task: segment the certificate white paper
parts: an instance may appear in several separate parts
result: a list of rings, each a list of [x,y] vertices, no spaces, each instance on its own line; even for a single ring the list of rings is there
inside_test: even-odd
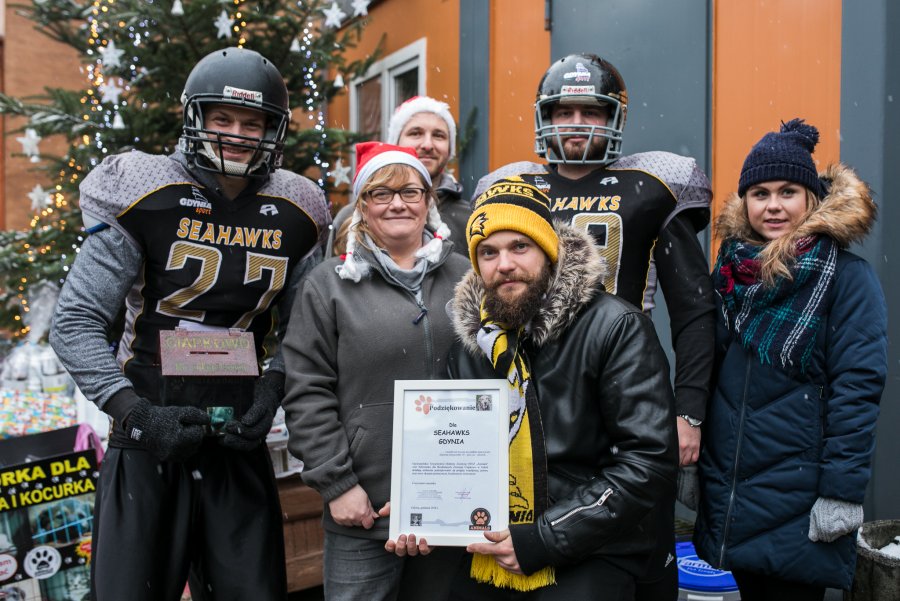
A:
[[[472,542],[484,541],[483,531],[507,529],[509,496],[508,473],[508,383],[503,379],[492,380],[396,380],[395,387],[391,494],[390,538],[394,540],[401,534],[415,534],[417,538],[425,538],[430,545],[464,546]]]

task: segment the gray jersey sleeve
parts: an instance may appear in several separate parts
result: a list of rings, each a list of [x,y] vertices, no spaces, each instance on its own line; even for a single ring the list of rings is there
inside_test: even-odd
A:
[[[709,223],[709,209],[712,198],[711,185],[707,177],[697,164],[695,159],[661,151],[650,151],[622,157],[611,166],[612,169],[635,169],[649,173],[665,184],[676,199],[676,206],[665,222],[664,227],[677,215],[688,210],[696,232],[703,230]]]
[[[65,281],[51,325],[50,343],[62,362],[86,397],[96,403],[102,409],[106,401],[116,392],[131,385],[124,375],[110,347],[109,332],[143,263],[143,256],[136,246],[116,229],[106,228],[87,237]]]

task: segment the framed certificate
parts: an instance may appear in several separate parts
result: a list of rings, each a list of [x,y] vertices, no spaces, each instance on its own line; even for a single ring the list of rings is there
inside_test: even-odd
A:
[[[509,483],[508,466],[508,383],[502,379],[491,380],[396,380],[395,385],[391,493],[390,538],[394,540],[401,534],[415,534],[417,538],[425,538],[430,545],[461,546],[484,540],[483,531],[508,528]]]

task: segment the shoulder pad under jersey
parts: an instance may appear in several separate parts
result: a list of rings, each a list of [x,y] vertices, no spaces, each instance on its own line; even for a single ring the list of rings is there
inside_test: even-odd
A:
[[[479,181],[471,198],[472,203],[476,199],[492,184],[502,178],[518,175],[527,174],[540,174],[547,173],[547,169],[545,165],[538,163],[527,161],[521,161],[508,164],[501,167],[482,177]]]
[[[186,183],[196,185],[195,181],[185,169],[178,163],[166,156],[149,154],[137,150],[107,157],[87,175],[80,185],[80,206],[85,227],[89,232],[101,229],[106,225],[117,227],[117,217],[134,204],[149,194],[166,186]]]
[[[700,208],[709,210],[712,194],[709,180],[697,164],[695,159],[663,151],[651,151],[624,156],[608,166],[608,170],[631,169],[646,172],[664,183],[671,190],[677,201],[676,213],[686,209]]]
[[[282,198],[287,200],[309,215],[318,229],[318,240],[323,243],[327,237],[331,218],[330,210],[323,191],[316,183],[305,177],[284,169],[278,169],[270,177],[268,182],[256,193],[260,196],[269,196]]]

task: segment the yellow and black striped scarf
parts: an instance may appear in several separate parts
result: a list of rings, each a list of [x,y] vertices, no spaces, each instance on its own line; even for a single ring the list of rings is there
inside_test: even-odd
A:
[[[478,345],[491,362],[496,372],[507,380],[509,387],[509,495],[510,525],[531,523],[547,508],[547,481],[546,458],[539,410],[535,394],[530,386],[530,376],[526,358],[519,345],[524,329],[512,330],[491,320],[481,303],[481,327],[476,337]],[[470,575],[477,581],[497,586],[527,592],[556,582],[553,567],[546,567],[528,576],[514,574],[502,568],[491,556],[477,554],[473,557]]]

